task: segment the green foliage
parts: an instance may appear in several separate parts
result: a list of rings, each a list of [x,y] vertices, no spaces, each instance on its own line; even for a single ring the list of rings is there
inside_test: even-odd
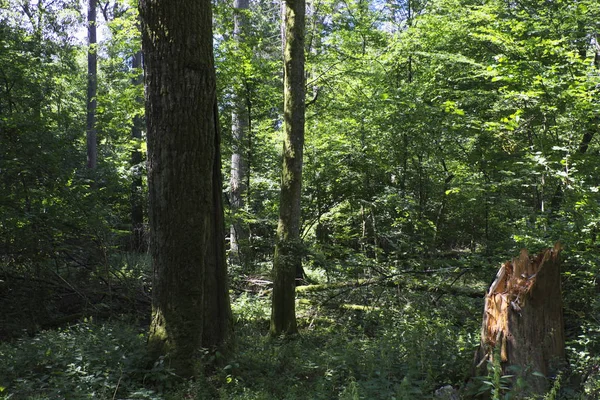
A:
[[[226,214],[227,224],[231,225],[234,217],[251,235],[247,243],[241,243],[248,249],[249,260],[244,260],[242,274],[253,274],[260,271],[259,266],[272,257],[277,223],[281,166],[280,160],[283,92],[280,32],[279,20],[280,8],[273,3],[258,1],[253,3],[243,16],[251,23],[242,43],[233,39],[233,8],[228,2],[217,2],[214,7],[215,57],[217,76],[217,89],[222,139],[222,156],[224,176],[230,177],[233,142],[231,130],[233,101],[237,93],[244,93],[249,119],[249,131],[242,146],[242,156],[248,167],[247,184],[249,188],[244,195],[245,210],[236,210],[235,215]],[[230,193],[230,186],[226,184],[226,190]]]
[[[457,285],[484,288],[499,263],[525,247],[533,252],[560,240],[564,247],[563,286],[570,369],[558,378],[546,398],[600,397],[598,300],[600,205],[598,149],[600,5],[596,0],[524,0],[519,2],[454,0],[383,2],[318,0],[307,8],[307,102],[302,235],[308,281],[332,283],[399,275],[404,284],[448,285],[454,274],[417,275],[430,269],[469,271]],[[234,216],[250,228],[251,261],[229,268],[233,288],[245,291],[233,304],[238,328],[238,351],[226,367],[201,380],[176,387],[165,365],[143,366],[143,341],[136,330],[120,325],[90,323],[1,344],[0,396],[44,398],[114,397],[143,398],[182,397],[259,399],[312,398],[428,398],[439,385],[459,384],[467,373],[477,335],[482,304],[446,294],[431,304],[431,294],[401,289],[393,293],[371,285],[341,289],[334,294],[304,293],[299,308],[302,338],[288,342],[268,340],[269,279],[279,204],[282,109],[282,74],[279,5],[255,0],[246,14],[251,30],[243,47],[232,41],[233,11],[230,2],[214,1],[215,41],[224,182],[230,172],[232,95],[245,89],[251,121],[248,161],[250,168],[246,208]],[[134,149],[145,153],[145,145],[130,135],[133,121],[142,117],[140,70],[131,68],[131,57],[140,47],[135,4],[128,1],[101,5],[109,20],[99,47],[98,132],[99,164],[96,173],[85,170],[85,47],[74,33],[84,28],[80,6],[71,0],[28,2],[0,0],[0,263],[3,337],[27,328],[30,334],[40,329],[39,311],[48,320],[66,315],[75,292],[81,302],[92,303],[90,293],[114,291],[120,302],[100,302],[102,311],[121,312],[125,308],[147,313],[151,271],[146,257],[127,254],[131,225],[131,181],[143,174],[145,163],[131,160]],[[482,387],[493,398],[522,395],[493,363]],[[6,277],[24,283],[16,293]],[[136,195],[143,197],[146,189],[143,183]],[[146,305],[135,300],[141,293]]]
[[[122,398],[159,399],[156,389],[167,383],[171,378],[168,370],[162,363],[146,369],[145,335],[130,325],[120,322],[100,324],[89,321],[71,327],[53,331],[45,331],[33,338],[23,338],[11,343],[0,343],[0,386],[4,389],[0,394],[0,398],[13,399],[55,399],[59,398],[80,399],[93,397],[100,398]],[[154,389],[150,388],[150,381]]]
[[[85,118],[85,89],[84,48],[76,44],[70,34],[77,29],[77,5],[67,2],[40,2],[36,8],[30,8],[30,3],[14,4],[15,9],[23,8],[24,14],[9,12],[2,16],[0,63],[4,83],[0,99],[1,119],[0,188],[6,195],[0,205],[2,215],[0,251],[3,263],[23,272],[30,266],[39,274],[41,270],[50,268],[60,273],[73,271],[92,273],[105,260],[107,251],[122,241],[129,218],[129,152],[134,144],[122,134],[129,128],[133,116],[141,112],[133,99],[141,96],[140,86],[132,84],[130,74],[101,74],[100,83],[111,82],[113,92],[119,91],[122,97],[109,99],[110,107],[105,104],[104,90],[100,89],[99,132],[100,163],[97,171],[86,171],[85,164],[84,122]],[[126,46],[109,46],[110,64],[123,66],[117,55],[125,58]],[[129,14],[130,28],[136,15]],[[102,72],[109,72],[110,68],[101,68]],[[125,40],[118,37],[114,41]]]
[[[438,387],[445,383],[460,383],[469,367],[476,338],[471,334],[477,321],[471,317],[468,323],[449,320],[442,316],[450,309],[454,309],[457,305],[448,303],[438,311],[429,312],[425,306],[427,299],[418,293],[405,292],[398,300],[394,290],[384,290],[371,306],[340,309],[327,307],[317,308],[312,302],[320,297],[318,293],[310,295],[311,301],[299,303],[299,323],[302,328],[301,335],[293,339],[272,339],[267,335],[269,310],[265,298],[243,295],[233,302],[234,315],[237,321],[237,352],[225,368],[213,377],[213,382],[218,388],[221,398],[258,399],[303,399],[308,392],[313,399],[396,398],[427,398]],[[336,297],[336,302],[363,299],[365,293],[352,292]],[[479,308],[479,301],[470,303],[463,299],[460,306],[469,308]]]
[[[54,252],[62,236],[71,236],[78,227],[80,221],[73,221],[73,227],[66,226],[72,215],[77,213],[83,198],[77,193],[68,197],[70,187],[85,184],[76,172],[77,158],[83,156],[78,138],[83,127],[79,121],[83,108],[83,103],[77,103],[82,97],[74,97],[74,89],[83,82],[78,74],[77,61],[77,49],[68,42],[55,41],[41,34],[47,28],[42,21],[59,17],[56,9],[48,9],[40,2],[38,25],[30,27],[25,21],[3,14],[3,23],[0,32],[0,66],[5,81],[0,98],[0,128],[2,144],[0,152],[0,190],[5,193],[0,208],[3,217],[0,229],[2,255],[9,259],[38,262]],[[62,26],[58,32],[51,30],[47,34],[62,34],[66,26]]]
[[[479,387],[475,387],[475,396],[488,396],[493,400],[512,399],[517,391],[512,389],[515,375],[503,375],[503,373],[500,361],[500,352],[495,350],[493,360],[487,360],[487,376],[478,376],[475,380],[479,385]],[[516,389],[519,390],[519,385],[516,385]]]
[[[581,393],[588,398],[593,398],[600,395],[600,374],[598,367],[600,360],[598,356],[598,351],[600,331],[597,325],[593,323],[584,323],[580,332],[568,344],[568,351],[572,354],[571,365],[573,376],[571,379],[576,381],[581,386]]]
[[[479,344],[478,331],[482,301],[459,296],[442,296],[433,307],[428,292],[382,287],[361,287],[336,293],[302,291],[305,301],[298,301],[300,335],[292,339],[272,338],[268,335],[270,310],[268,297],[244,294],[234,299],[233,308],[236,325],[236,352],[205,378],[187,382],[179,381],[162,362],[148,366],[145,348],[145,329],[136,328],[129,322],[96,323],[89,321],[67,328],[43,332],[32,338],[26,337],[0,345],[0,385],[3,389],[0,398],[119,398],[176,399],[184,398],[263,399],[305,399],[308,392],[313,399],[350,398],[428,399],[437,388],[449,384],[459,387],[470,372],[473,352]],[[512,376],[503,376],[499,364],[489,363],[489,375],[480,381],[481,389],[497,398],[527,398],[524,385],[517,389],[510,386]],[[587,332],[570,345],[569,354],[583,372],[598,364],[592,332]],[[555,381],[548,398],[572,398],[573,388]],[[596,376],[590,375],[585,384],[585,393],[594,397]]]
[[[558,397],[559,392],[561,388],[561,385],[562,375],[559,374],[556,378],[551,388],[545,396],[544,395],[544,400],[556,400]]]

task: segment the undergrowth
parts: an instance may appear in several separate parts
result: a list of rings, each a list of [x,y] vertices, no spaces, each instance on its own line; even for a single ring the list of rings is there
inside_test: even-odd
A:
[[[42,332],[32,338],[26,337],[7,343],[0,344],[0,398],[9,399],[43,399],[128,398],[149,399],[162,398],[156,393],[162,384],[169,382],[169,371],[159,364],[146,369],[145,334],[128,323],[116,321],[104,323],[98,323],[88,320],[67,328]],[[145,387],[144,382],[153,383],[149,387]]]
[[[446,311],[423,307],[392,291],[385,295],[380,294],[377,307],[343,309],[298,302],[298,316],[301,334],[293,338],[269,338],[268,332],[269,298],[245,294],[235,298],[233,306],[236,323],[237,350],[228,364],[206,380],[182,383],[163,365],[148,366],[145,351],[145,329],[123,321],[96,322],[88,320],[66,328],[41,332],[34,337],[25,337],[0,345],[0,399],[30,399],[129,398],[150,399],[207,398],[240,399],[427,398],[436,387],[445,384],[458,385],[464,377],[477,338],[473,336],[475,321],[466,325],[445,317]],[[358,300],[347,294],[345,300]],[[353,293],[359,299],[363,294]]]
[[[298,322],[302,332],[293,338],[272,338],[268,336],[270,303],[267,293],[233,295],[236,341],[236,350],[231,359],[208,377],[197,381],[181,381],[162,363],[149,364],[145,353],[146,327],[129,321],[111,320],[101,322],[89,320],[61,329],[45,331],[0,344],[0,399],[252,399],[258,400],[329,399],[432,399],[437,388],[448,386],[460,388],[470,373],[473,353],[478,345],[482,300],[458,296],[437,296],[428,292],[364,286],[338,292],[305,293],[297,303]],[[567,375],[553,385],[549,399],[592,398],[598,393],[597,374],[590,366],[598,363],[595,343],[586,338],[594,336],[590,333],[585,337],[571,341],[569,351],[573,372],[580,376],[586,371],[593,371],[576,383]],[[498,396],[500,385],[497,371],[490,370],[490,394],[495,398],[513,398],[510,391],[502,389],[502,397]],[[569,385],[583,388],[583,394],[570,390]]]

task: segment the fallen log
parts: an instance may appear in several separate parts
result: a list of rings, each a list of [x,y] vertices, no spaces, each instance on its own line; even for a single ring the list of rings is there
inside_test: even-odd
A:
[[[520,256],[504,264],[498,272],[486,295],[481,332],[481,343],[474,360],[475,375],[485,375],[486,361],[494,362],[494,357],[500,357],[500,365],[504,375],[516,374],[515,379],[519,376],[526,382],[528,390],[536,394],[544,394],[548,387],[548,377],[557,373],[565,361],[565,342],[560,273],[560,244],[556,243],[554,248],[548,248],[534,257],[530,257],[526,250],[522,250]]]
[[[441,284],[437,286],[428,283],[400,280],[399,276],[386,277],[370,279],[360,279],[353,281],[347,281],[324,284],[319,284],[300,286],[295,289],[298,294],[311,293],[333,290],[353,289],[368,286],[380,286],[404,288],[416,291],[423,291],[437,295],[435,300],[438,301],[441,294],[445,294],[475,298],[482,298],[484,295],[484,290],[476,288],[454,286],[451,284]]]

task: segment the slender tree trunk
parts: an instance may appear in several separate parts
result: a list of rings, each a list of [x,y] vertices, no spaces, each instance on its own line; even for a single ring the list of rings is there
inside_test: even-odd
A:
[[[142,24],[146,93],[146,122],[147,120],[150,242],[154,274],[153,301],[153,313],[148,342],[150,354],[163,357],[179,376],[194,376],[201,348],[225,345],[229,337],[231,322],[226,276],[219,148],[219,133],[217,124],[216,89],[212,42],[212,17],[210,0],[142,0],[139,5]]]
[[[300,206],[303,157],[305,109],[304,41],[305,0],[285,0],[284,11],[284,122],[283,164],[281,186],[279,219],[274,261],[274,286],[273,290],[271,324],[271,335],[290,334],[297,333],[295,313],[295,284],[296,272],[301,269]]]
[[[88,0],[88,65],[87,88],[87,108],[86,131],[87,153],[87,167],[91,169],[95,169],[97,164],[97,133],[95,123],[96,123],[97,93],[97,51],[96,28],[96,14],[97,0]]]
[[[244,208],[244,196],[247,190],[246,178],[248,173],[248,159],[247,155],[248,149],[247,143],[248,139],[249,120],[248,97],[246,85],[240,84],[234,94],[232,117],[233,150],[231,164],[230,200],[233,222],[230,228],[230,258],[233,263],[240,264],[247,262],[246,258],[249,234],[247,228],[239,219],[238,211]],[[233,36],[239,48],[243,47],[249,27],[249,22],[246,13],[249,9],[249,0],[234,0],[234,29]],[[240,77],[242,81],[245,77]]]
[[[144,202],[145,198],[143,192],[142,184],[143,164],[142,166],[143,158],[140,149],[136,146],[131,155],[132,176],[131,193],[131,212],[132,234],[132,240],[131,244],[132,250],[140,252],[144,250],[144,227],[143,223],[144,215]],[[142,135],[143,117],[137,114],[133,119],[131,130],[132,139],[137,142],[141,141]],[[142,51],[136,52],[133,58],[132,67],[137,69],[142,67]],[[134,78],[132,83],[137,86],[142,84],[144,75],[140,75]],[[144,100],[139,98],[135,100],[140,103]]]
[[[596,114],[591,119],[589,128],[585,131],[579,146],[579,153],[582,154],[586,153],[591,142],[598,130],[600,123],[600,115]],[[597,70],[600,70],[600,47],[599,38],[596,34],[593,41],[594,49],[594,65]]]

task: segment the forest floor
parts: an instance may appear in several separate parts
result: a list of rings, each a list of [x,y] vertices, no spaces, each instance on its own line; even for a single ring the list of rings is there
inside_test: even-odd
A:
[[[272,338],[268,335],[270,308],[270,290],[265,277],[247,278],[232,285],[232,304],[235,322],[235,350],[227,357],[207,352],[200,357],[217,365],[205,380],[181,381],[161,362],[148,366],[145,351],[148,304],[137,290],[124,291],[125,286],[112,286],[114,313],[102,301],[87,308],[91,317],[83,317],[86,310],[73,310],[62,314],[62,324],[49,324],[36,331],[24,324],[22,334],[0,343],[0,399],[334,399],[432,399],[439,388],[449,385],[464,392],[479,339],[484,292],[488,282],[459,269],[449,268],[433,272],[410,273],[330,284],[324,283],[324,277],[310,271],[311,279],[324,284],[304,287],[298,290],[297,311],[300,334],[292,338]],[[490,376],[471,382],[470,390],[491,394],[496,387],[503,398],[525,398],[526,390],[502,390],[503,380],[490,364]],[[564,384],[559,398],[583,398]],[[125,299],[129,299],[133,312],[123,312]],[[98,296],[100,289],[88,290]],[[24,318],[30,311],[22,310]]]

